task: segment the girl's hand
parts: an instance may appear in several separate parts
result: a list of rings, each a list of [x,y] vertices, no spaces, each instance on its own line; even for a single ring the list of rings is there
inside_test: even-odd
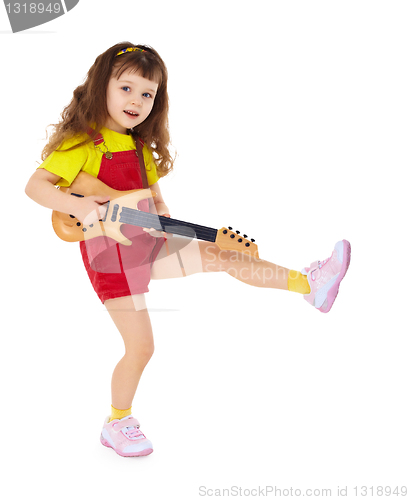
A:
[[[162,237],[170,238],[169,237],[169,236],[173,236],[161,231],[158,231],[153,228],[143,228],[144,231],[149,233],[152,236],[157,238]],[[165,217],[170,218],[170,214],[164,213],[165,214],[160,214]]]
[[[108,202],[110,198],[109,196],[87,196],[89,197],[79,198],[78,201],[78,207],[74,214],[79,221],[85,225],[90,225],[105,217],[107,209],[107,207],[103,205]]]

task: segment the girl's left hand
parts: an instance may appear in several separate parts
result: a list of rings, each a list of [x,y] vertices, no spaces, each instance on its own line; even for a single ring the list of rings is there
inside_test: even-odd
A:
[[[157,238],[161,237],[165,237],[168,238],[173,235],[170,234],[169,236],[167,233],[160,231],[158,231],[153,228],[143,228],[144,231],[149,233],[152,236]],[[164,213],[165,214],[160,214],[165,217],[170,218],[170,214]]]

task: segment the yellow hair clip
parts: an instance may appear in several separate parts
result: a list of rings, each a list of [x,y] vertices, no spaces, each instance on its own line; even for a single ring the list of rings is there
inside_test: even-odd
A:
[[[145,52],[145,50],[140,48],[134,47],[130,47],[125,49],[124,49],[119,52],[116,56],[122,55],[123,54],[127,52],[139,51],[140,52]]]

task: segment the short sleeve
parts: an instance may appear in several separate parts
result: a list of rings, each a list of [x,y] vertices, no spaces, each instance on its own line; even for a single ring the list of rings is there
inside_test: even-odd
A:
[[[143,154],[146,172],[147,176],[148,184],[151,185],[155,184],[159,179],[156,168],[156,165],[152,154],[145,144],[143,147]]]
[[[74,143],[74,140],[67,141],[62,145],[60,150],[53,151],[38,168],[43,168],[52,173],[61,177],[60,181],[57,184],[61,186],[69,186],[74,180],[87,161],[88,157],[88,147],[81,147],[66,151],[64,151],[78,142],[78,138]]]

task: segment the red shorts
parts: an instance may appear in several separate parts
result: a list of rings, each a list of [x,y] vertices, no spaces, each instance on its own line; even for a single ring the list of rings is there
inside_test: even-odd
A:
[[[143,231],[135,235],[135,228],[127,226],[122,226],[122,233],[132,241],[132,246],[127,246],[115,243],[112,239],[105,237],[99,237],[80,244],[83,261],[93,288],[102,302],[106,300],[124,296],[144,293],[149,291],[148,286],[150,279],[151,267],[164,243],[165,238],[156,238]]]

